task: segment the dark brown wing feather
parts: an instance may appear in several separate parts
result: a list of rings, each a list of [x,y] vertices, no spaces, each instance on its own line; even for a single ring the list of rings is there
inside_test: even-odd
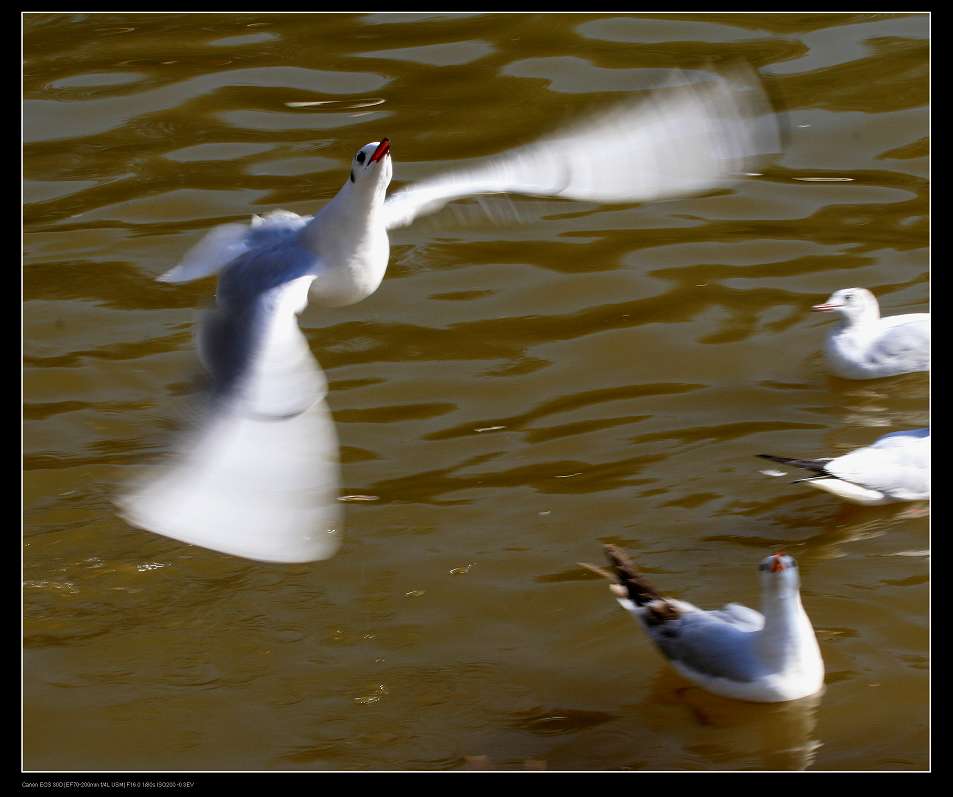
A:
[[[620,549],[612,545],[604,545],[606,555],[620,584],[626,589],[628,596],[637,606],[646,607],[647,611],[643,616],[643,620],[649,625],[657,625],[679,617],[679,611],[670,603],[638,572],[634,565]]]
[[[656,600],[663,600],[662,596],[637,570],[632,562],[618,547],[608,544],[604,546],[606,555],[620,584],[626,588],[629,598],[640,606]]]

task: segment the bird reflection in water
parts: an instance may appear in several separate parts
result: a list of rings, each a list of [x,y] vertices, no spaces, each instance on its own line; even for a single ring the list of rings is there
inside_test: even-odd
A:
[[[698,727],[717,731],[717,738],[713,740],[707,733],[703,740],[695,737],[695,743],[686,740],[688,749],[706,759],[715,767],[721,769],[754,769],[774,771],[804,770],[812,766],[822,742],[816,738],[817,715],[824,691],[798,700],[772,704],[757,704],[725,699],[688,684],[675,673],[666,668],[661,670],[653,681],[650,693],[641,709],[658,719],[659,705],[677,704],[685,707]],[[739,762],[739,756],[747,759]]]

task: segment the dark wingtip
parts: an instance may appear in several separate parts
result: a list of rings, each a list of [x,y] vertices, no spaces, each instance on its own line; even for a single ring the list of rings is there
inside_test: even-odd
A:
[[[603,549],[619,583],[627,590],[629,598],[640,606],[655,600],[661,599],[661,595],[638,571],[635,566],[623,551],[616,546],[607,543]]]
[[[807,460],[788,457],[782,457],[765,454],[758,454],[757,456],[763,458],[782,464],[799,468],[810,471],[820,476],[828,476],[824,465],[830,459]]]

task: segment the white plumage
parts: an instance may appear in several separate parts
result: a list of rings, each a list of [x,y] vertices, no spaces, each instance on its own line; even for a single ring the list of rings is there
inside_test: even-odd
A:
[[[639,201],[680,196],[721,186],[754,167],[756,156],[778,150],[778,127],[757,78],[739,68],[705,83],[669,89],[637,102],[628,102],[573,129],[466,168],[420,182],[385,198],[393,171],[389,139],[367,144],[356,153],[340,191],[312,217],[279,210],[245,224],[230,223],[212,230],[159,280],[174,283],[220,274],[215,307],[206,313],[198,336],[199,354],[213,381],[205,415],[194,431],[180,441],[173,461],[131,484],[118,501],[124,517],[132,524],[194,544],[254,559],[291,562],[323,559],[333,554],[340,536],[340,516],[335,499],[338,480],[336,435],[324,398],[327,384],[299,329],[296,318],[310,298],[323,306],[348,305],[370,296],[382,282],[389,260],[389,231],[466,194],[512,192],[598,201]]]
[[[833,374],[842,378],[856,380],[871,379],[930,370],[931,327],[929,313],[918,313],[881,317],[877,300],[870,291],[860,288],[836,290],[825,303],[813,306],[814,311],[838,313],[841,317],[840,323],[828,337],[824,349],[826,363]]]
[[[807,697],[823,689],[824,666],[813,628],[800,600],[797,562],[791,557],[780,553],[765,558],[760,565],[762,596],[761,612],[733,603],[718,610],[704,610],[684,601],[664,597],[651,586],[618,548],[606,545],[606,553],[614,572],[613,576],[589,565],[614,581],[610,588],[622,607],[634,616],[660,652],[679,673],[705,690],[724,697],[754,702],[780,702]]]
[[[872,444],[836,458],[800,459],[761,454],[760,457],[801,468],[815,475],[797,481],[831,493],[845,500],[862,505],[876,505],[904,501],[930,500],[931,459],[929,428],[893,433],[883,436]],[[766,475],[786,475],[782,472],[766,472]]]

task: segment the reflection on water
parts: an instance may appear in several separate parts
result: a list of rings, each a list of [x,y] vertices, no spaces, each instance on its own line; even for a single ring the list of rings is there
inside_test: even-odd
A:
[[[819,353],[829,326],[808,309],[838,288],[857,284],[875,292],[886,315],[927,310],[929,193],[929,20],[924,14],[242,14],[29,14],[24,21],[24,764],[41,769],[454,769],[485,755],[495,768],[600,769],[924,769],[928,764],[929,520],[901,509],[845,507],[817,491],[798,492],[758,475],[758,452],[850,450],[888,432],[928,425],[929,378],[921,373],[857,386],[826,376]],[[333,195],[357,146],[386,134],[394,143],[395,187],[505,149],[655,83],[663,71],[701,72],[739,58],[754,64],[787,119],[786,149],[754,176],[715,193],[658,203],[603,205],[536,197],[461,203],[392,236],[391,266],[377,294],[351,308],[309,310],[300,318],[308,346],[328,376],[327,400],[341,446],[341,495],[376,497],[339,503],[349,532],[335,557],[316,565],[280,565],[243,561],[131,528],[114,516],[109,495],[152,455],[194,402],[192,316],[215,292],[211,280],[174,287],[155,282],[208,228],[279,208],[310,214]],[[649,573],[663,572],[698,605],[758,601],[749,561],[782,547],[797,558],[829,677],[815,708],[716,706],[667,671],[591,581],[566,576],[609,540],[636,550]],[[486,209],[519,225],[487,223]]]
[[[643,706],[649,717],[661,722],[671,722],[672,718],[662,720],[661,711],[671,713],[674,706],[682,709],[681,714],[695,726],[685,746],[685,751],[715,769],[731,768],[769,770],[805,770],[813,764],[818,750],[823,744],[817,737],[816,731],[818,712],[823,699],[823,692],[798,700],[777,704],[755,704],[727,700],[708,693],[694,686],[686,686],[684,681],[673,673],[665,672],[653,678],[650,699]],[[739,765],[737,759],[739,752],[746,763]]]

